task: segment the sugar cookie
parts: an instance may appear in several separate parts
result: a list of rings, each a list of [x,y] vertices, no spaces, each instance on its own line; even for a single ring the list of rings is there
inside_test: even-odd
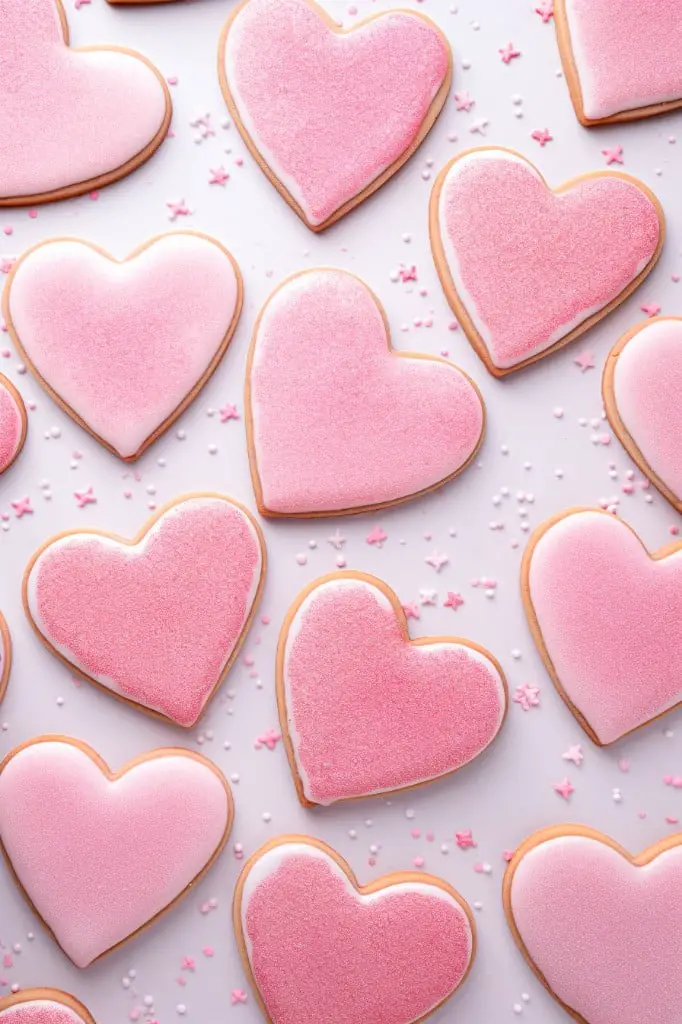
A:
[[[0,137],[3,141],[3,158],[0,167],[0,206],[19,206],[71,197],[105,186],[127,175],[150,157],[166,137],[171,117],[171,98],[163,77],[145,57],[131,50],[115,47],[68,48],[68,23],[60,0],[0,0],[0,36],[3,41],[3,56],[0,65]]]
[[[577,117],[584,126],[633,120],[673,110],[682,106],[682,0],[659,0],[655,3],[642,4],[639,0],[554,0],[554,17],[563,67]]]
[[[204,757],[182,748],[163,748],[135,758],[115,774],[86,743],[59,736],[43,736],[15,747],[0,765],[0,834],[3,852],[18,885],[57,943],[76,966],[82,969],[153,922],[188,891],[213,864],[228,838],[233,818],[233,801],[228,783],[218,768]]]
[[[3,311],[11,336],[25,362],[54,400],[80,425],[112,452],[128,462],[136,459],[177,419],[205,384],[223,357],[237,324],[243,302],[240,270],[229,252],[213,238],[196,232],[173,232],[150,239],[120,262],[98,247],[77,239],[52,239],[30,249],[12,266],[3,295]]]
[[[398,503],[428,491],[453,478],[473,460],[482,440],[485,420],[483,401],[474,383],[458,367],[442,359],[391,349],[387,319],[378,299],[360,279],[340,269],[317,268],[288,277],[269,297],[255,324],[247,368],[245,403],[251,471],[259,511],[270,516],[315,516],[354,513]]]
[[[617,171],[592,172],[575,177],[552,191],[530,160],[506,148],[484,147],[460,153],[438,174],[429,204],[431,244],[440,279],[450,304],[477,353],[491,373],[498,377],[525,366],[574,340],[625,300],[650,272],[660,255],[665,233],[664,213],[656,197],[641,181]]]
[[[132,541],[97,530],[66,531],[47,541],[33,556],[24,574],[23,593],[25,611],[38,636],[51,651],[89,680],[117,697],[187,728],[193,726],[220,684],[238,652],[258,602],[265,573],[265,549],[261,531],[251,514],[240,503],[219,494],[199,493],[177,498],[154,515]]]
[[[55,989],[41,988],[23,989],[15,994],[0,999],[0,1024],[96,1024],[88,1011],[78,1000],[66,993]]]
[[[505,911],[513,934],[528,963],[557,1002],[580,1024],[677,1024],[682,1000],[682,976],[678,967],[682,956],[682,833],[665,838],[634,858],[607,835],[579,825],[562,825],[537,831],[518,848],[506,871],[503,888]]]
[[[246,864],[237,883],[234,900],[234,926],[244,966],[261,1008],[270,1024],[360,1024],[417,1024],[445,1002],[466,979],[475,955],[476,935],[472,914],[465,900],[443,880],[423,873],[403,872],[387,875],[360,887],[347,863],[331,848],[310,836],[281,836],[260,848]]]
[[[313,0],[243,0],[233,10],[221,34],[218,59],[220,83],[228,108],[249,149],[275,187],[309,228],[319,232],[350,211],[387,181],[417,149],[433,125],[447,97],[452,75],[452,57],[447,39],[431,20],[412,11],[398,10],[379,13],[345,31]]]
[[[4,375],[0,374],[0,474],[6,471],[14,462],[20,453],[25,442],[28,424],[26,410],[22,397],[13,384]]]
[[[682,380],[682,317],[660,317],[640,324],[626,333],[613,347],[606,361],[603,379],[603,393],[605,408],[612,427],[630,456],[678,511],[682,512]]]
[[[385,793],[429,782],[457,770],[480,754],[496,737],[507,711],[507,688],[501,668],[488,652],[467,640],[440,636],[411,640],[401,602],[385,583],[370,575],[349,571],[329,574],[308,585],[298,596],[282,625],[277,656],[277,692],[282,730],[300,801],[309,805]]]
[[[539,525],[530,540],[522,562],[522,589],[525,608],[532,635],[553,681],[562,698],[593,741],[603,747],[651,721],[682,702],[682,646],[679,639],[682,616],[682,542],[671,544],[650,555],[632,528],[611,514],[594,508],[571,508]]]

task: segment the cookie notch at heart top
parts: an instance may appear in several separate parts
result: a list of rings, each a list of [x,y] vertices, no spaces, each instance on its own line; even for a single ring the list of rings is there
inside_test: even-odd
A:
[[[578,1024],[643,1024],[643,1020],[671,1024],[677,1019],[681,989],[676,965],[680,957],[667,941],[659,940],[655,929],[643,927],[643,936],[638,948],[636,915],[662,911],[662,919],[672,919],[668,940],[675,934],[675,919],[681,916],[679,896],[670,909],[670,890],[659,883],[661,891],[655,906],[654,872],[668,868],[675,874],[675,860],[681,862],[677,882],[682,878],[682,832],[665,838],[634,856],[608,836],[587,826],[569,824],[543,828],[529,837],[516,850],[506,870],[503,882],[503,905],[510,930],[524,958],[548,992]],[[621,910],[616,876],[621,872],[620,884],[632,883],[630,913]],[[596,923],[613,910],[614,924],[611,930],[597,927],[591,935],[580,917]],[[649,900],[637,899],[636,880],[643,879],[647,871]],[[627,942],[627,949],[616,949],[615,977],[609,958],[614,952],[608,940]],[[655,958],[665,976],[657,980],[650,958],[663,947]],[[628,968],[628,952],[632,953],[633,965]],[[541,898],[538,892],[538,872],[541,879]],[[556,887],[559,899],[551,898]],[[675,979],[676,984],[670,992],[670,981]],[[591,884],[597,891],[585,892]],[[679,951],[679,928],[677,924],[677,946]],[[584,875],[579,875],[582,860]],[[585,968],[591,974],[585,979]],[[515,898],[515,882],[519,889]]]
[[[36,988],[24,989],[15,994],[0,998],[0,1024],[73,1024],[97,1024],[85,1006],[68,993],[53,988]],[[48,1019],[45,1013],[46,1009],[55,1015]],[[35,1008],[36,1014],[31,1013]]]
[[[452,78],[452,56],[448,40],[432,20],[417,12],[400,9],[378,13],[344,30],[313,0],[242,0],[230,15],[221,34],[218,53],[218,70],[222,92],[232,117],[254,159],[284,199],[310,229],[318,233],[335,222],[387,182],[415,152],[432,127],[445,102]],[[295,106],[294,92],[317,81],[317,94],[322,95],[334,71],[320,65],[333,58],[329,42],[352,46],[371,34],[406,27],[416,38],[407,42],[407,50],[422,61],[421,76],[415,72],[406,89],[411,67],[397,52],[395,37],[382,60],[370,52],[368,74],[385,73],[390,79],[373,88],[364,88],[368,97],[392,96],[391,109],[376,111],[379,125],[362,124],[361,113],[354,118],[354,137],[336,140],[336,146],[364,140],[370,151],[350,154],[365,161],[363,171],[349,187],[347,172],[331,189],[331,193],[323,195],[345,155],[332,150],[307,185],[311,203],[316,201],[320,210],[317,214],[304,195],[305,187],[295,176],[313,173],[307,156],[290,148],[299,138],[319,150],[335,120],[329,95],[317,118],[311,110],[296,131],[289,131],[280,158],[290,165],[285,169],[276,166],[279,157],[266,152],[268,142],[259,139],[252,112],[239,94],[235,70],[229,67],[230,48],[237,32],[260,27],[258,18],[262,25],[279,25],[276,38],[264,41],[276,49],[272,61],[259,45],[260,63],[249,56],[247,64],[259,67],[259,94],[264,95],[263,75],[267,69],[273,76],[280,119]],[[284,71],[283,56],[297,51],[296,34],[308,32],[307,49],[311,62],[303,81],[296,81],[287,89],[282,83]],[[402,146],[396,146],[390,138],[381,139],[390,152],[381,154],[373,149],[370,140],[382,136],[389,114],[394,123],[399,112],[398,91],[405,90],[402,100],[408,107],[400,125]],[[358,61],[350,62],[352,78],[342,62],[337,62],[348,81],[335,84],[337,91],[347,86],[353,91],[338,100],[348,105],[348,95],[357,95],[360,87]],[[419,89],[421,93],[417,110],[414,99]]]
[[[419,1024],[444,1004],[466,981],[476,956],[476,926],[468,903],[444,880],[421,872],[399,872],[381,877],[366,885],[359,885],[350,867],[337,852],[323,842],[306,835],[284,835],[265,843],[247,862],[238,879],[233,902],[233,921],[244,969],[263,1014],[271,1024],[314,1024],[321,1019],[333,1019],[340,1024],[356,1024],[360,1020],[378,1020],[376,990],[383,984],[392,1003],[391,1024]],[[299,914],[296,948],[282,965],[289,981],[294,974],[299,984],[293,993],[290,985],[277,1000],[278,963],[266,978],[257,963],[259,945],[268,944],[274,934],[279,952],[286,946],[290,927],[277,906],[277,885],[300,887],[296,873],[314,874],[319,887],[327,885],[327,897],[322,896],[315,902],[315,885],[309,877],[304,892],[314,902],[310,912]],[[393,941],[371,941],[371,909],[382,919],[382,900],[393,901]],[[320,975],[336,937],[346,947],[335,959],[343,977],[331,977],[325,989],[323,977],[310,979],[311,970]],[[313,942],[318,911],[326,921],[315,954],[307,960],[301,957],[311,920]],[[250,917],[258,936],[249,925],[249,912],[257,896],[263,928]],[[352,915],[356,903],[364,905],[368,918],[363,922]],[[367,948],[367,957],[352,956],[363,940]],[[373,986],[363,985],[366,971],[374,970]],[[339,914],[345,919],[347,929],[333,925]],[[398,909],[402,897],[411,905],[405,911]],[[384,919],[381,938],[392,931]],[[399,972],[403,988],[395,984],[395,975]],[[268,1005],[270,995],[277,999],[276,1006]],[[423,961],[423,969],[413,966]],[[429,912],[435,920],[429,924]],[[328,1003],[320,1007],[320,998]]]
[[[659,259],[665,236],[665,217],[659,201],[643,182],[621,172],[603,171],[580,175],[552,190],[532,162],[512,149],[489,146],[467,150],[449,161],[438,175],[431,194],[429,216],[431,247],[445,295],[469,340],[490,373],[500,378],[552,353],[576,339],[625,300],[640,285]],[[613,253],[615,230],[626,251],[616,260]]]

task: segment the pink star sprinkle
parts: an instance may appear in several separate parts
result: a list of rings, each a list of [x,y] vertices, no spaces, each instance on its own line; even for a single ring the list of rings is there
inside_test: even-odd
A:
[[[524,683],[516,688],[512,698],[513,702],[520,704],[523,710],[527,712],[533,707],[538,707],[540,704],[539,696],[540,688],[531,686],[527,683]]]
[[[78,508],[82,508],[90,504],[97,503],[97,500],[92,485],[84,491],[75,491],[74,496],[76,500]]]
[[[225,170],[222,165],[217,169],[210,169],[210,176],[208,184],[212,185],[219,185],[224,187],[230,176]]]
[[[231,991],[231,1005],[243,1004],[247,1002],[247,995],[245,991],[241,989],[236,989]]]
[[[342,535],[339,529],[337,528],[334,534],[327,538],[328,543],[332,546],[337,550],[341,550],[346,542],[346,538]]]
[[[454,92],[454,102],[458,111],[470,111],[475,102],[470,96],[468,91],[464,90],[463,92]]]
[[[553,141],[553,137],[547,128],[540,130],[534,130],[531,134],[531,138],[539,143],[541,147],[544,147],[548,142]]]
[[[553,784],[553,788],[556,793],[561,796],[564,800],[568,801],[575,789],[569,780],[566,777],[562,782]]]
[[[594,356],[590,350],[585,350],[573,360],[574,364],[578,366],[582,372],[595,367]]]
[[[661,306],[657,304],[649,303],[651,304],[641,304],[640,307],[641,311],[645,313],[649,317],[653,317],[658,315],[661,311]]]
[[[170,210],[169,219],[170,221],[174,221],[180,216],[187,216],[191,214],[191,210],[186,206],[184,198],[176,202],[166,202],[166,206]]]
[[[416,602],[408,603],[402,605],[403,610],[407,619],[413,618],[419,620],[420,616],[419,608]]]
[[[548,23],[554,14],[552,0],[547,0],[544,4],[535,8],[535,12],[539,15],[544,23]]]
[[[31,501],[30,497],[26,497],[13,502],[12,500],[11,505],[15,512],[16,518],[20,518],[25,514],[32,514],[34,511],[31,505]]]
[[[462,849],[475,848],[477,845],[473,837],[472,830],[468,829],[455,833],[455,840],[458,847]]]
[[[503,48],[498,51],[500,53],[503,63],[508,64],[514,59],[521,56],[521,51],[514,48],[512,43],[510,42]]]
[[[181,965],[181,970],[186,970],[195,971],[195,960],[190,957],[183,957]]]
[[[570,746],[562,755],[562,760],[570,761],[577,766],[581,765],[584,759],[584,755],[580,744]]]
[[[443,607],[449,607],[456,611],[460,606],[464,604],[464,600],[458,592],[447,592],[447,596],[443,603]]]
[[[417,269],[415,265],[408,267],[403,266],[398,270],[401,282],[417,281]]]
[[[239,420],[240,418],[237,408],[232,403],[228,403],[219,410],[220,422],[224,423],[230,420]]]
[[[387,538],[387,535],[380,526],[375,526],[366,537],[366,543],[380,547]]]
[[[606,159],[606,164],[609,165],[615,163],[623,165],[623,147],[619,145],[612,148],[608,148],[602,149],[602,155],[604,155]]]
[[[425,558],[425,563],[433,567],[438,574],[442,568],[449,563],[449,559],[447,555],[438,551],[434,551],[432,554]]]
[[[5,274],[9,273],[15,261],[14,259],[10,258],[0,258],[0,272]]]
[[[257,737],[254,745],[255,749],[260,749],[264,746],[271,751],[275,750],[277,742],[281,740],[281,734],[272,729],[268,729],[264,734]]]

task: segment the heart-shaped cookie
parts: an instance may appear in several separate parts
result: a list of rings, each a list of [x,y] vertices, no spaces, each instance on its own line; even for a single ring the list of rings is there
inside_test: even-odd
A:
[[[603,379],[603,393],[605,408],[612,427],[631,457],[667,499],[682,512],[682,369],[682,318],[662,317],[642,323],[625,334],[613,347],[606,362]]]
[[[0,66],[0,137],[3,143],[0,170],[0,206],[26,205],[69,197],[102,187],[128,174],[151,156],[166,136],[171,116],[171,101],[167,86],[157,69],[142,55],[119,47],[68,48],[68,23],[60,0],[25,0],[20,5],[10,0],[0,0],[0,36],[3,45]]]
[[[242,308],[241,274],[230,253],[212,237],[193,232],[176,232],[152,238],[121,263],[96,246],[74,239],[55,239],[31,248],[12,267],[3,297],[3,311],[13,342],[43,386],[76,422],[95,436],[109,450],[128,462],[134,460],[177,419],[210,377],[227,349]]]
[[[23,447],[26,437],[28,423],[25,406],[20,394],[14,386],[4,375],[0,374],[0,474],[8,469],[17,458]]]
[[[212,865],[228,839],[233,817],[233,804],[229,786],[217,767],[201,756],[179,748],[161,748],[132,760],[114,775],[96,752],[82,742],[47,735],[18,746],[0,764],[0,835],[4,854],[20,888],[57,943],[77,967],[85,967],[151,923],[190,889]]]
[[[319,268],[293,275],[273,292],[256,321],[248,360],[245,401],[252,477],[260,513],[275,516],[339,515],[384,507],[429,491],[457,475],[472,461],[481,443],[485,418],[483,401],[474,383],[457,367],[446,360],[392,350],[385,315],[377,299],[362,281],[341,269]]]
[[[558,691],[589,736],[597,745],[607,745],[649,722],[682,702],[682,648],[679,625],[682,620],[682,542],[671,544],[650,555],[634,531],[610,513],[590,508],[572,508],[550,519],[536,529],[525,552],[522,565],[522,589],[526,613],[533,637]]]
[[[0,999],[0,1024],[96,1024],[85,1007],[70,995],[59,990],[44,988],[30,988]]]
[[[554,0],[554,18],[564,71],[578,119],[585,126],[632,120],[669,111],[682,105],[682,6],[679,0],[663,0],[643,4],[635,0]]]
[[[360,887],[346,862],[331,848],[308,836],[282,836],[260,848],[245,866],[236,886],[234,901],[234,926],[244,965],[263,1012],[270,1024],[357,1024],[370,1021],[385,1024],[416,1024],[440,1006],[464,982],[475,956],[475,925],[469,908],[463,898],[440,878],[408,871],[385,876]]]
[[[468,641],[451,637],[427,637],[411,642],[404,611],[397,597],[383,581],[363,573],[335,572],[312,583],[303,590],[286,616],[280,636],[277,661],[277,691],[281,725],[299,797],[304,804],[329,804],[335,801],[389,792],[428,782],[457,770],[478,756],[496,737],[507,711],[507,688],[501,668],[487,651]]]
[[[682,999],[682,976],[678,967],[682,958],[682,834],[671,835],[634,857],[607,836],[580,825],[563,825],[538,831],[523,843],[508,866],[504,882],[504,904],[510,928],[527,961],[556,1000],[581,1024],[678,1024]]]
[[[592,172],[567,181],[553,192],[533,164],[517,153],[503,148],[481,147],[456,156],[440,173],[432,191],[430,210],[431,245],[446,297],[476,351],[491,373],[500,377],[568,344],[626,299],[650,272],[660,255],[665,233],[664,213],[657,199],[642,182],[619,172]]]
[[[36,632],[51,651],[83,675],[117,697],[187,728],[194,725],[235,659],[260,597],[265,568],[265,549],[261,531],[251,514],[239,503],[222,495],[206,493],[182,496],[161,509],[132,541],[94,530],[65,532],[50,539],[35,553],[25,572],[23,588],[25,610]]]
[[[292,208],[314,232],[326,228],[383,185],[416,150],[433,125],[447,97],[452,74],[452,61],[449,43],[434,23],[419,13],[402,10],[382,12],[344,32],[314,0],[245,0],[238,4],[225,25],[219,45],[219,72],[221,85],[229,110],[255,159]]]

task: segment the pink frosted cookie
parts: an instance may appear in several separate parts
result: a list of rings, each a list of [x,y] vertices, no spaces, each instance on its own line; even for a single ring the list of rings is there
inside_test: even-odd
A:
[[[431,197],[430,216],[431,244],[441,281],[451,306],[476,351],[490,372],[499,377],[522,367],[572,341],[627,298],[653,268],[660,254],[665,234],[664,214],[658,200],[642,182],[619,172],[595,172],[579,176],[551,191],[535,166],[519,154],[503,148],[484,147],[465,152],[448,163],[437,178]]]
[[[385,315],[376,297],[357,277],[339,269],[317,268],[290,277],[272,293],[256,322],[249,356],[246,390],[247,426],[252,477],[260,513],[275,516],[310,516],[352,513],[397,503],[435,488],[458,474],[474,458],[482,439],[485,417],[482,398],[473,382],[461,370],[446,360],[392,350]]]
[[[26,742],[13,750],[0,766],[0,833],[3,851],[20,888],[57,943],[76,966],[83,968],[141,930],[177,901],[204,875],[222,850],[231,829],[234,808],[229,787],[222,773],[207,758],[179,748],[158,749],[134,759],[114,774],[93,750],[80,741],[48,736]]]
[[[603,382],[604,403],[611,425],[631,457],[669,501],[682,513],[682,358],[682,318],[658,318],[639,325],[624,335],[611,350],[605,368]]]
[[[60,0],[0,0],[0,36],[3,45],[0,66],[0,137],[2,141],[2,160],[0,164],[0,206],[26,205],[78,195],[120,179],[148,159],[165,139],[171,116],[171,100],[166,84],[157,69],[145,58],[131,50],[108,47],[68,48],[68,23]]]
[[[329,804],[339,800],[384,793],[425,783],[457,770],[480,754],[496,737],[507,711],[507,688],[501,668],[487,651],[468,641],[450,637],[410,639],[405,615],[397,596],[378,578],[350,571],[330,574],[305,587],[287,614],[280,636],[277,664],[277,689],[282,729],[299,797],[304,804]]]
[[[208,380],[227,349],[241,311],[242,289],[240,272],[231,255],[214,238],[193,232],[177,232],[152,238],[120,263],[99,247],[74,239],[57,239],[34,246],[13,265],[4,294],[3,310],[13,341],[39,381],[68,414],[113,453],[128,461],[134,460],[176,420]]]
[[[634,531],[612,514],[589,508],[574,508],[553,517],[536,529],[525,552],[522,567],[522,586],[525,609],[533,637],[559,693],[593,741],[606,746],[682,703],[682,648],[679,625],[682,620],[682,542],[672,544],[650,555]]]
[[[0,1024],[96,1024],[87,1009],[78,1001],[68,994],[58,990],[45,988],[22,989],[19,993],[0,999]]]
[[[0,474],[8,469],[17,458],[23,447],[26,438],[27,428],[27,416],[23,400],[15,387],[4,375],[0,374]]]
[[[45,543],[34,555],[25,572],[23,589],[25,610],[38,636],[54,654],[115,696],[187,728],[194,725],[235,659],[258,602],[265,571],[265,548],[260,529],[250,513],[236,501],[220,495],[207,493],[182,496],[161,509],[132,541],[95,530],[63,532]]]
[[[417,1024],[449,998],[466,978],[475,955],[475,926],[468,904],[445,881],[429,875],[404,872],[384,876],[365,886],[359,886],[347,863],[331,848],[308,836],[282,836],[260,848],[243,868],[234,896],[234,925],[244,965],[266,1019],[273,1024]]]
[[[679,968],[682,957],[682,833],[663,839],[634,858],[605,834],[577,825],[563,825],[538,831],[521,845],[508,867],[504,882],[504,903],[509,925],[521,950],[542,983],[573,1019],[583,1024],[678,1024],[682,1002],[682,974]]]
[[[554,13],[560,52],[575,111],[582,124],[589,125],[632,120],[672,110],[682,105],[682,0],[656,0],[644,3],[640,0],[554,0]]]
[[[221,85],[228,107],[251,152],[274,185],[303,221],[315,232],[326,228],[383,185],[413,154],[431,128],[446,99],[453,71],[449,43],[434,23],[418,13],[401,10],[382,12],[344,31],[314,0],[241,0],[226,23],[219,45],[219,70]]]

